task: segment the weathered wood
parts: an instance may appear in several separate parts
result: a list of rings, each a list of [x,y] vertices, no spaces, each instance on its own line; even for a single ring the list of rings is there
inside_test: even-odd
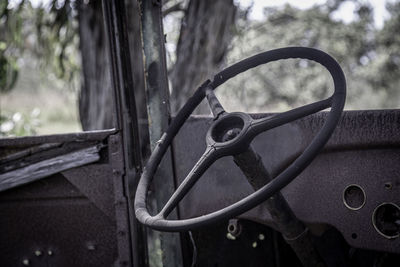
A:
[[[26,149],[19,150],[16,152],[5,153],[5,155],[0,154],[0,165],[8,162],[20,159],[33,154],[51,149],[57,147],[61,145],[61,143],[47,143],[49,144],[44,144],[30,147]]]
[[[25,147],[36,145],[49,143],[66,142],[79,142],[90,141],[103,140],[108,137],[108,136],[117,132],[117,129],[107,129],[109,130],[88,131],[84,132],[70,133],[64,134],[44,135],[38,136],[16,137],[4,138],[0,138],[0,148],[1,150],[10,148]]]
[[[100,158],[99,152],[101,148],[100,144],[88,148],[82,149],[77,151],[38,162],[31,165],[2,174],[0,174],[0,192],[41,179],[62,171],[98,161]]]
[[[32,149],[31,151],[32,153],[23,157],[0,164],[0,174],[6,173],[11,171],[25,167],[39,162],[63,155],[86,148],[94,146],[101,143],[98,141],[88,141],[84,142],[70,142],[60,143],[59,145],[52,148],[42,150],[38,150]],[[34,146],[33,149],[38,146]]]

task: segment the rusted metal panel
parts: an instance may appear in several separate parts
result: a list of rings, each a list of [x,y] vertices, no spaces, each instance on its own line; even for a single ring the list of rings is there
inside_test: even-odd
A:
[[[109,146],[108,156],[110,160],[110,166],[112,169],[112,176],[108,178],[112,179],[113,184],[114,208],[114,215],[116,219],[116,223],[117,229],[116,233],[119,255],[118,262],[120,266],[139,266],[145,255],[138,254],[144,252],[146,247],[139,243],[143,241],[143,233],[132,217],[130,206],[130,197],[126,171],[124,163],[124,156],[122,146],[121,135],[117,134],[110,137],[108,142]]]
[[[0,193],[0,261],[2,266],[112,266],[118,257],[118,252],[116,244],[116,230],[115,223],[109,217],[81,192],[80,188],[73,185],[61,174],[57,173],[47,178],[10,190]],[[85,175],[80,173],[78,178],[85,180]],[[96,187],[104,187],[102,183]]]
[[[125,176],[125,165],[120,134],[110,135],[105,141],[104,148],[98,155],[100,159],[95,163],[59,172],[42,179],[0,193],[0,234],[1,238],[0,247],[0,262],[6,266],[16,266],[28,263],[33,266],[133,266],[131,232],[131,221]],[[90,145],[94,142],[79,143],[80,146]],[[48,151],[41,151],[40,153],[48,153]]]
[[[346,111],[326,148],[305,171],[283,190],[283,194],[299,219],[307,223],[312,232],[316,229],[313,225],[331,225],[338,229],[349,244],[353,247],[400,253],[400,238],[389,240],[378,233],[373,226],[372,219],[374,211],[379,204],[386,202],[400,204],[400,164],[400,110],[381,110],[379,111]],[[180,208],[182,218],[199,216],[224,207],[246,196],[253,191],[231,158],[221,158],[209,169],[182,202]],[[262,134],[253,141],[253,147],[263,158],[264,164],[273,177],[283,170],[304,148],[323,124],[327,113],[319,113]],[[192,117],[180,131],[174,144],[177,177],[182,180],[205,149],[205,134],[213,118],[199,117]],[[366,192],[365,204],[358,210],[350,210],[343,201],[344,190],[351,184],[357,184]],[[261,205],[240,216],[274,227],[267,210]]]
[[[99,163],[97,164],[91,164],[77,168],[70,169],[62,172],[61,173],[70,183],[80,190],[81,193],[87,198],[113,222],[117,220],[115,216],[114,194],[113,177],[112,167],[106,163]]]

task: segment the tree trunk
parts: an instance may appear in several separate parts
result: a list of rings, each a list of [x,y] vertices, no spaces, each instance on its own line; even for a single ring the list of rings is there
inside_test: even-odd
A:
[[[177,48],[177,57],[176,62],[171,72],[172,93],[170,102],[174,113],[185,103],[187,99],[202,82],[216,73],[223,63],[231,41],[235,24],[236,7],[232,0],[191,0],[183,18]],[[201,105],[196,113],[209,113],[209,109]]]
[[[81,57],[82,59],[82,71],[83,75],[79,101],[79,110],[80,118],[83,130],[95,130],[115,127],[114,116],[114,105],[111,80],[111,73],[105,29],[104,26],[101,1],[91,1],[87,4],[83,3],[86,1],[78,1],[78,13]]]
[[[187,99],[202,82],[216,73],[223,63],[233,34],[236,10],[233,0],[191,0],[183,18],[177,48],[177,58],[170,76],[172,85],[171,104],[172,111],[175,112],[185,103]],[[101,1],[91,1],[87,4],[82,1],[78,1],[80,45],[82,60],[82,86],[79,101],[79,112],[83,130],[93,130],[111,128],[115,126],[113,119],[114,109],[110,66],[106,36],[103,23]],[[200,106],[196,113],[208,113],[209,109],[205,106]]]

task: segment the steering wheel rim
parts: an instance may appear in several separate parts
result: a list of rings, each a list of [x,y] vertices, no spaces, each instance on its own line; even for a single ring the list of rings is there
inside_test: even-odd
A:
[[[201,86],[196,91],[179,112],[159,141],[150,157],[142,174],[136,191],[134,208],[137,219],[146,226],[161,231],[185,231],[204,226],[234,217],[247,211],[261,203],[283,188],[299,175],[311,162],[328,141],[338,122],[343,111],[346,94],[346,83],[344,73],[336,60],[326,53],[317,49],[304,47],[287,47],[264,52],[241,61],[227,68],[215,75],[213,81],[207,81]],[[322,127],[300,156],[288,167],[270,182],[258,190],[237,202],[217,211],[198,217],[180,220],[169,220],[165,218],[170,212],[163,212],[165,208],[157,215],[151,216],[146,208],[147,191],[160,162],[175,136],[192,112],[209,93],[228,80],[237,75],[254,67],[274,61],[291,58],[300,58],[314,61],[325,67],[331,74],[334,84],[334,93],[328,99],[282,113],[291,121],[317,112],[331,106],[327,119]],[[238,138],[241,143],[233,149],[225,149],[221,144],[221,148],[217,154],[215,147],[209,141],[209,133],[207,139],[208,149],[196,165],[200,163],[199,179],[203,172],[218,158],[235,153],[239,153],[248,146],[255,136],[264,131],[283,124],[279,114],[272,119],[272,127],[268,128],[271,124],[271,119],[260,120],[252,125],[247,132],[246,140]],[[167,211],[174,209],[181,198],[176,201],[175,206]],[[303,115],[299,116],[300,110]],[[218,107],[218,103],[214,104]],[[190,183],[188,191],[191,187]]]

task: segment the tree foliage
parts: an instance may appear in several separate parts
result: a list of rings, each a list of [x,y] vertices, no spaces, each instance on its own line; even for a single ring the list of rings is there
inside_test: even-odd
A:
[[[305,46],[318,48],[333,55],[344,69],[348,83],[348,89],[347,108],[391,108],[398,107],[400,103],[400,95],[396,87],[399,83],[399,61],[400,39],[395,30],[400,28],[399,12],[400,2],[392,3],[388,9],[391,14],[390,19],[386,21],[382,29],[376,29],[373,20],[373,9],[368,3],[355,1],[355,18],[353,22],[347,23],[333,19],[333,13],[338,10],[343,1],[335,1],[329,5],[319,5],[306,10],[300,10],[288,5],[281,8],[269,8],[265,10],[265,20],[252,22],[247,25],[243,35],[237,36],[228,57],[230,63],[260,52],[284,46]],[[329,75],[320,65],[304,60],[286,60],[263,66],[238,76],[226,84],[219,93],[227,106],[253,111],[279,111],[306,103],[328,96],[332,91],[333,85],[330,81]]]
[[[79,38],[77,34],[78,25],[76,20],[75,1],[68,0],[62,1],[53,0],[48,5],[33,7],[30,1],[25,0],[18,2],[8,0],[0,2],[0,91],[7,91],[13,88],[17,79],[19,68],[18,59],[22,58],[23,54],[28,53],[30,57],[37,58],[45,72],[49,70],[59,78],[63,79],[70,83],[80,69],[78,61],[77,50]]]
[[[394,108],[400,105],[400,92],[397,88],[399,83],[400,47],[400,37],[397,32],[400,27],[400,1],[390,1],[387,9],[390,15],[382,28],[376,28],[373,19],[373,8],[367,1],[347,0],[329,0],[324,4],[301,10],[288,5],[264,10],[264,19],[255,21],[247,18],[249,10],[238,8],[237,3],[230,0],[217,1],[179,0],[164,1],[165,25],[170,24],[172,14],[178,13],[175,30],[167,33],[167,47],[173,47],[169,62],[172,91],[171,100],[178,108],[203,80],[207,79],[223,67],[251,55],[275,48],[287,46],[306,46],[318,48],[332,54],[344,69],[348,83],[347,108]],[[108,63],[96,59],[107,59],[106,49],[99,27],[103,27],[101,20],[101,8],[93,8],[95,1],[52,0],[48,5],[33,7],[29,0],[17,1],[0,1],[0,91],[11,90],[18,77],[20,59],[27,53],[41,61],[46,73],[50,71],[68,82],[81,73],[78,50],[84,48],[79,43],[79,35],[86,34],[81,40],[92,39],[96,45],[85,42],[88,53],[82,53],[82,57],[89,55],[96,61],[84,60],[87,66],[103,65]],[[216,91],[222,98],[223,104],[229,108],[253,111],[279,111],[325,97],[332,92],[332,84],[328,73],[320,65],[304,60],[285,60],[257,68],[236,77]],[[100,97],[111,100],[111,93],[101,94],[97,91],[99,82],[105,89],[111,86],[97,77],[106,77],[107,69],[101,70],[96,66],[94,71],[83,71],[82,87],[81,92],[85,92],[89,80],[93,88],[87,98]],[[334,15],[345,2],[352,2],[356,6],[354,20],[349,23],[335,20]],[[111,114],[106,106],[112,105],[111,101],[92,101],[89,105],[81,96],[81,105],[88,109],[90,105],[99,106],[91,113],[102,119],[100,112]],[[84,118],[86,113],[81,111],[82,121],[86,120],[86,129],[109,127],[108,119],[93,124],[88,122],[94,118]],[[99,47],[102,52],[99,58],[92,47]],[[84,21],[88,22],[84,32],[80,24]],[[84,12],[83,16],[79,17],[79,12]]]

